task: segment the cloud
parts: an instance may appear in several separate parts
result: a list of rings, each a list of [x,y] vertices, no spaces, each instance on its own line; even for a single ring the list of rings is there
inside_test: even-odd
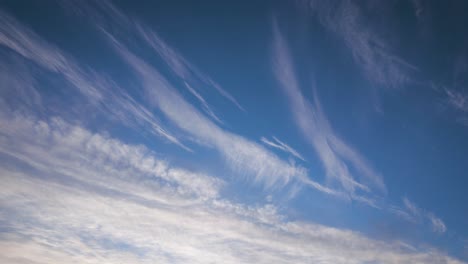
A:
[[[370,188],[362,183],[357,181],[350,170],[351,166],[363,180],[366,180],[381,191],[385,192],[385,186],[382,178],[368,163],[359,153],[338,137],[324,114],[317,96],[314,89],[314,95],[313,104],[308,101],[303,95],[295,75],[292,61],[290,57],[287,45],[280,32],[275,19],[273,26],[273,69],[280,86],[288,97],[292,113],[297,126],[303,134],[308,143],[315,149],[326,171],[327,178],[336,182],[351,196],[355,196],[357,190],[366,192],[370,192]]]
[[[300,221],[289,221],[272,203],[248,205],[233,202],[222,197],[222,189],[227,183],[217,177],[175,166],[145,146],[128,144],[117,138],[85,128],[84,121],[49,115],[33,114],[38,106],[47,107],[50,99],[35,87],[35,76],[19,60],[14,67],[24,71],[16,72],[5,63],[1,63],[0,80],[13,85],[7,89],[20,91],[9,96],[25,99],[26,113],[0,107],[0,250],[0,262],[9,263],[234,263],[439,263],[462,263],[435,249],[424,247],[411,249],[402,242],[373,240],[357,232]],[[153,110],[157,109],[180,130],[218,151],[232,169],[241,175],[253,176],[254,181],[263,183],[266,187],[283,186],[292,181],[303,183],[323,192],[342,197],[343,193],[324,186],[310,179],[305,168],[283,160],[261,145],[220,127],[182,97],[165,76],[135,54],[114,35],[109,35],[118,53],[135,72],[152,107],[147,106],[130,95],[115,82],[95,71],[81,66],[69,56],[44,41],[9,17],[0,16],[8,23],[0,24],[0,44],[42,70],[58,74],[71,84],[63,89],[73,88],[85,98],[77,103],[91,102],[91,111],[98,110],[136,130],[149,128],[172,142],[188,149],[162,127]],[[318,99],[311,105],[301,95],[300,100],[306,103],[307,112],[315,115],[326,136],[325,150],[339,156],[338,164],[350,163],[365,175],[374,173],[363,158],[334,134],[321,109]],[[274,137],[270,142],[292,153],[299,153]],[[433,215],[434,230],[446,230],[444,223]],[[206,102],[196,89],[192,93],[201,103]],[[353,199],[365,201],[366,197],[354,196]],[[333,158],[325,164],[334,164],[338,158]],[[187,85],[192,87],[193,80],[188,80]],[[58,111],[67,112],[65,106]]]
[[[418,219],[420,218],[422,213],[421,214],[421,209],[420,209],[411,201],[406,197],[404,197],[403,200],[404,207],[409,211],[410,215],[411,215]]]
[[[280,186],[284,186],[292,180],[297,180],[306,177],[306,170],[282,160],[272,153],[260,145],[236,134],[226,131],[215,124],[182,97],[172,85],[158,71],[123,47],[119,42],[115,42],[116,49],[138,75],[142,86],[153,106],[160,110],[171,122],[185,132],[219,151],[231,168],[240,174],[254,176],[254,181],[265,184],[266,187]]]
[[[48,121],[36,120],[32,117],[2,113],[1,119],[2,123],[1,129],[4,139],[0,148],[2,153],[22,162],[43,170],[53,167],[58,172],[64,175],[84,181],[95,172],[96,179],[100,179],[102,186],[109,187],[108,180],[115,183],[121,181],[128,185],[132,182],[157,180],[161,184],[176,186],[178,191],[185,194],[192,194],[202,198],[209,198],[216,197],[222,184],[221,180],[171,167],[166,161],[156,158],[145,146],[133,146],[100,134],[93,134],[82,127],[71,125],[60,118],[52,118]],[[116,178],[111,179],[104,177],[110,173]],[[125,178],[133,175],[139,175],[132,179]],[[47,146],[50,146],[49,151],[45,151]],[[85,172],[91,169],[95,171]]]
[[[378,32],[370,27],[368,20],[364,15],[364,11],[353,1],[317,1],[313,0],[307,2],[311,12],[325,28],[341,39],[348,48],[355,61],[369,81],[378,86],[392,88],[397,88],[411,81],[410,73],[416,70],[416,68],[393,54],[390,48]],[[376,5],[381,5],[381,2]]]
[[[445,103],[451,108],[449,109],[455,110],[456,118],[457,121],[465,125],[468,125],[468,119],[467,115],[468,111],[468,94],[467,90],[468,84],[468,52],[464,49],[458,53],[453,63],[451,74],[451,82],[439,86],[433,85],[433,89],[439,93],[441,93],[444,98]]]
[[[185,100],[169,82],[155,69],[120,46],[117,50],[139,76],[143,90],[144,96],[149,98],[153,107],[160,110],[172,123],[204,146],[214,147],[222,156],[232,170],[242,177],[245,177],[268,188],[284,186],[293,181],[304,183],[320,191],[334,195],[340,195],[335,191],[308,178],[306,169],[281,159],[262,146],[239,135],[224,130],[211,121],[197,109]],[[92,108],[110,116],[104,116],[110,119],[115,118],[119,122],[139,131],[148,129],[187,150],[192,151],[162,125],[150,107],[130,95],[115,82],[104,76],[90,69],[83,68],[70,56],[63,53],[57,48],[43,40],[33,32],[20,24],[5,13],[2,17],[3,22],[0,28],[0,44],[6,46],[24,58],[33,62],[43,69],[61,76],[71,85],[67,88],[75,89],[90,103]],[[18,73],[11,75],[4,75],[10,79],[22,79],[21,75],[26,73]],[[193,88],[191,79],[187,77],[187,84]],[[41,92],[35,89],[33,84],[28,84],[33,90]],[[165,50],[170,48],[164,44]],[[84,102],[77,104],[82,106]],[[213,81],[212,85],[217,86]]]
[[[201,87],[209,87],[213,89],[220,95],[233,104],[240,110],[246,112],[245,108],[238,102],[236,98],[223,88],[211,78],[187,60],[176,50],[167,43],[164,40],[159,34],[144,24],[126,15],[114,5],[111,1],[104,0],[99,2],[83,4],[81,1],[62,1],[61,3],[66,9],[71,10],[87,19],[94,22],[98,28],[115,36],[126,45],[130,47],[135,46],[135,39],[139,40],[153,51],[166,65],[171,72],[183,83],[195,84],[197,85],[191,85],[191,89],[200,95],[200,91]],[[213,114],[207,113],[211,116]],[[142,46],[144,45],[136,44]]]
[[[140,131],[142,127],[148,128],[155,134],[189,151],[192,151],[180,142],[180,140],[162,126],[159,120],[144,106],[140,104],[115,82],[93,70],[82,67],[70,56],[65,54],[57,48],[43,40],[39,36],[29,29],[19,23],[13,18],[0,10],[0,45],[8,48],[12,50],[17,54],[34,63],[41,69],[58,75],[62,77],[70,84],[70,88],[76,89],[84,98],[87,102],[81,102],[81,105],[85,104],[105,114],[109,114],[115,118],[121,123]],[[34,78],[30,72],[28,72],[27,67],[22,67],[23,72],[15,72],[15,74],[4,74],[8,71],[2,71],[1,79],[3,83],[11,83],[24,82],[22,78]],[[22,85],[23,88],[16,90],[20,92],[28,88],[28,94],[32,95],[36,98],[41,95],[32,85]],[[2,65],[2,68],[9,69],[12,65]],[[13,93],[12,97],[18,96],[18,94]]]
[[[197,81],[187,77],[187,71],[194,71],[184,59],[178,55],[153,32],[145,27],[142,23],[134,23],[132,19],[128,18],[119,11],[111,3],[106,3],[107,9],[102,11],[106,16],[96,15],[97,11],[85,10],[90,15],[84,14],[94,21],[96,25],[122,58],[134,72],[137,80],[141,86],[145,99],[153,106],[152,110],[159,110],[169,122],[191,137],[202,146],[214,148],[224,159],[231,170],[241,176],[260,184],[267,188],[280,188],[292,182],[304,183],[322,192],[338,195],[336,191],[326,187],[308,178],[306,169],[302,167],[281,159],[269,150],[258,144],[239,135],[223,129],[209,119],[181,95],[172,83],[147,61],[133,53],[131,47],[148,45],[167,62],[168,67],[182,78],[188,89],[193,88]],[[130,28],[143,42],[138,44],[131,42],[130,44],[120,31],[114,32],[107,29],[108,20],[112,21],[117,20],[119,25],[126,30]],[[205,77],[205,75],[197,71],[196,75],[214,86],[218,85]]]
[[[409,247],[398,241],[382,241],[370,239],[359,233],[300,221],[287,221],[272,204],[246,206],[219,197],[220,183],[216,178],[176,167],[162,161],[142,146],[127,144],[117,139],[93,132],[60,119],[40,120],[25,116],[1,113],[0,172],[2,180],[0,187],[0,221],[2,228],[0,235],[0,262],[13,264],[32,263],[172,263],[311,263],[463,263],[432,248],[422,247]]]
[[[456,121],[463,125],[464,125],[468,126],[468,119],[467,115],[468,111],[468,94],[457,90],[453,88],[444,88],[446,99],[445,97],[446,104],[451,107],[450,108],[455,110],[456,114]]]
[[[264,137],[261,137],[261,141],[265,144],[267,145],[281,150],[292,155],[297,158],[302,160],[305,161],[305,159],[294,149],[285,143],[281,141],[275,137],[273,137],[273,140],[276,142],[271,141]]]
[[[187,88],[192,95],[199,100],[203,107],[203,110],[214,120],[221,124],[223,124],[223,123],[220,118],[216,115],[203,97],[193,88],[187,83],[185,83],[186,88]]]
[[[151,46],[161,57],[166,63],[169,68],[178,76],[187,82],[193,82],[197,80],[201,81],[204,84],[212,87],[221,95],[231,102],[239,109],[245,112],[245,110],[230,93],[225,90],[218,84],[187,61],[177,52],[164,42],[162,38],[158,36],[155,32],[141,24],[137,24],[137,28],[143,40]]]
[[[433,231],[437,233],[445,233],[447,229],[445,224],[442,220],[431,213],[430,214],[429,212],[428,217],[432,226]]]
[[[420,0],[411,0],[411,4],[412,4],[415,11],[415,16],[420,20],[422,19],[422,15],[424,11],[424,1]]]
[[[459,111],[464,112],[468,112],[468,96],[457,91],[453,89],[445,89],[446,94],[448,98],[448,103],[454,108]]]
[[[403,197],[402,202],[403,200],[403,208],[395,206],[391,207],[389,210],[398,216],[410,222],[415,223],[420,223],[424,222],[428,223],[431,228],[433,232],[441,234],[446,232],[447,229],[445,223],[433,213],[423,209],[419,207],[412,201],[406,197]]]

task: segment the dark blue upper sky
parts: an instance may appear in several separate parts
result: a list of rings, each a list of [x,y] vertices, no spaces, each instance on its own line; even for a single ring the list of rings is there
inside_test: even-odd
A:
[[[467,196],[468,126],[468,3],[463,1],[181,1],[11,1],[0,2],[0,176],[5,183],[0,191],[0,253],[0,263],[100,263],[155,263],[424,263],[463,263],[468,260]]]

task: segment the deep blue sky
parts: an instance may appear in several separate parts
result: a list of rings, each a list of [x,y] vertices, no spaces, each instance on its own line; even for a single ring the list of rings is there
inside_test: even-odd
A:
[[[99,1],[3,1],[0,5],[0,176],[5,183],[0,188],[0,263],[120,263],[281,263],[463,263],[468,260],[467,196],[468,146],[468,33],[466,29],[468,4],[461,1],[197,1]]]

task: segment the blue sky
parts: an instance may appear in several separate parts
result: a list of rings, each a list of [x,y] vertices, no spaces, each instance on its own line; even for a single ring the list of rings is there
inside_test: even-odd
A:
[[[0,5],[0,243],[0,263],[465,263],[468,259],[467,197],[468,119],[468,33],[466,29],[468,4],[461,1],[200,1],[151,1],[136,3],[129,1],[3,1]]]

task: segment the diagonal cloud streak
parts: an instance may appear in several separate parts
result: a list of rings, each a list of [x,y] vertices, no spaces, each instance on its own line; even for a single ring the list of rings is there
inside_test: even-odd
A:
[[[292,62],[288,50],[287,45],[280,32],[276,21],[274,21],[273,28],[273,34],[274,70],[276,77],[282,88],[288,97],[291,108],[296,124],[303,134],[308,143],[315,149],[325,168],[327,178],[338,182],[344,190],[354,197],[356,190],[370,192],[369,187],[356,181],[347,164],[349,164],[362,176],[381,191],[385,192],[385,186],[381,176],[373,170],[363,157],[356,151],[339,138],[333,130],[322,110],[320,103],[316,94],[314,92],[314,104],[310,103],[303,95],[300,89],[299,84],[296,80]]]
[[[294,149],[285,143],[281,141],[275,137],[273,137],[274,142],[267,139],[268,138],[263,137],[262,136],[260,140],[265,144],[274,148],[280,149],[281,150],[292,155],[297,158],[302,160],[305,161],[301,154],[300,154]]]
[[[213,177],[175,167],[156,158],[143,147],[127,144],[117,139],[95,133],[76,125],[72,125],[61,119],[39,120],[31,117],[2,112],[0,116],[0,155],[11,157],[1,160],[0,174],[2,181],[0,188],[0,222],[2,229],[0,236],[0,262],[13,264],[104,263],[240,263],[388,263],[443,263],[456,264],[463,263],[433,248],[408,246],[400,241],[382,241],[370,239],[357,232],[298,221],[286,221],[273,205],[247,206],[218,198],[222,183]]]
[[[14,51],[25,58],[35,63],[40,67],[57,74],[61,76],[70,83],[72,88],[74,88],[90,102],[92,106],[103,112],[111,114],[124,124],[135,129],[139,129],[142,124],[148,126],[153,133],[160,136],[173,143],[189,151],[192,151],[180,142],[178,139],[164,128],[156,117],[142,105],[138,103],[114,82],[91,70],[86,70],[79,66],[73,59],[62,52],[58,49],[44,41],[33,32],[20,24],[7,14],[0,11],[0,45],[7,47]],[[6,75],[2,76],[4,82],[16,78],[17,74],[12,76]]]
[[[225,159],[232,169],[243,174],[253,175],[256,182],[263,182],[268,188],[278,184],[282,187],[295,178],[301,178],[306,177],[306,171],[305,169],[286,162],[280,159],[275,155],[261,146],[238,135],[225,131],[207,118],[192,105],[186,101],[158,71],[130,52],[114,39],[114,43],[119,53],[139,76],[143,87],[147,95],[153,106],[158,108],[165,116],[181,129],[203,142],[216,148]]]
[[[363,12],[357,4],[353,1],[342,0],[322,1],[311,0],[306,2],[309,9],[317,18],[320,23],[328,30],[341,39],[348,48],[356,63],[361,69],[364,75],[375,85],[391,88],[397,88],[411,81],[410,72],[417,70],[415,67],[392,54],[388,46],[375,30],[371,29],[367,24]]]

